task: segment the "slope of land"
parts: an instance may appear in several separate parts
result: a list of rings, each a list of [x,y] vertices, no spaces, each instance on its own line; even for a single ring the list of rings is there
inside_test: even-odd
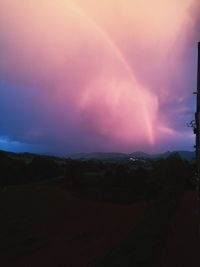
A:
[[[107,153],[103,152],[89,153],[81,153],[69,155],[70,158],[75,159],[91,159],[104,160],[102,161],[109,160],[117,161],[121,160],[121,161],[125,160],[129,160],[130,158],[145,159],[155,159],[153,160],[160,159],[165,159],[170,156],[176,153],[179,154],[182,159],[192,161],[190,160],[194,160],[195,156],[195,153],[192,151],[168,151],[163,153],[157,154],[148,154],[143,152],[137,151],[139,152],[133,152],[129,154],[121,153],[117,153],[111,152]]]
[[[105,162],[97,160],[75,160],[44,156],[0,152],[0,260],[1,266],[34,266],[101,267],[137,267],[200,266],[198,261],[197,220],[195,192],[188,191],[194,189],[193,175],[195,168],[194,163],[182,159],[177,153],[165,159],[121,162]]]
[[[21,266],[19,267],[51,266],[55,267],[60,266],[74,266],[78,267],[91,266],[98,258],[102,258],[111,248],[117,246],[139,222],[143,216],[146,204],[142,203],[125,206],[102,203],[96,203],[78,199],[72,196],[68,193],[60,185],[40,184],[33,185],[4,187],[0,193],[0,250],[1,266]]]
[[[153,204],[146,212],[142,222],[131,232],[126,240],[122,241],[120,245],[114,248],[103,258],[97,263],[96,267],[124,267],[122,266],[131,267],[196,267],[200,266],[199,252],[200,250],[198,228],[197,203],[195,193],[194,191],[186,191],[178,198],[172,199],[168,198],[164,199],[163,203],[159,202]]]
[[[199,256],[200,250],[198,234],[198,224],[197,203],[196,196],[194,191],[186,191],[180,203],[180,205],[174,217],[172,218],[165,249],[164,249],[160,266],[165,267],[195,267],[200,266],[200,260]]]

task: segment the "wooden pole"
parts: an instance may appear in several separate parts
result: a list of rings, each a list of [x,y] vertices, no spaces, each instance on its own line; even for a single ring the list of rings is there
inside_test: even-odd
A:
[[[196,124],[196,156],[197,174],[197,190],[198,208],[198,213],[200,217],[200,42],[198,42],[198,57],[197,76],[197,95],[196,112],[195,116]]]

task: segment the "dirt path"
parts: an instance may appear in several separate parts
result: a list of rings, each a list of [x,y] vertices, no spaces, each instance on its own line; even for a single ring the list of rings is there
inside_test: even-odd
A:
[[[163,252],[161,263],[161,267],[200,267],[200,250],[198,236],[198,229],[197,204],[195,192],[191,191],[186,191],[182,199],[178,209],[175,215],[172,220],[167,240],[166,246]]]

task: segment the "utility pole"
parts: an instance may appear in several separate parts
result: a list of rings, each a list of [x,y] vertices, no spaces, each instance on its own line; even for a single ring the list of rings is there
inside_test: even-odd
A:
[[[193,128],[193,131],[196,136],[195,150],[196,154],[196,170],[195,177],[197,196],[197,209],[198,217],[199,235],[200,233],[200,42],[198,42],[198,53],[197,72],[197,89],[194,93],[196,96],[196,106],[195,119],[191,121],[188,125],[188,126]]]
[[[198,42],[198,57],[197,76],[197,88],[196,95],[197,95],[196,100],[196,104],[195,123],[194,132],[196,135],[196,161],[197,175],[196,179],[197,187],[197,191],[198,209],[198,214],[200,219],[200,42]]]

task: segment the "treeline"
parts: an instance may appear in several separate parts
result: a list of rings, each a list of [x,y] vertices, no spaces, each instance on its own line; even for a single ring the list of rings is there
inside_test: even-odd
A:
[[[185,189],[194,187],[193,179],[195,167],[193,164],[183,160],[177,153],[166,159],[162,159],[155,161],[148,162],[147,166],[143,166],[139,161],[137,166],[131,162],[123,163],[107,163],[99,161],[91,160],[86,161],[66,159],[61,159],[53,157],[43,156],[34,156],[27,161],[23,158],[12,158],[7,153],[0,152],[0,186],[16,185],[47,180],[58,177],[62,177],[63,183],[66,189],[92,198],[115,199],[121,199],[127,201],[145,199],[149,199],[163,192],[178,191]]]
[[[23,159],[16,159],[9,156],[6,153],[2,152],[0,154],[0,186],[17,185],[22,184],[26,184],[30,182],[35,182],[47,179],[50,179],[57,176],[61,174],[61,169],[59,165],[53,160],[51,158],[39,156],[35,156],[27,161]]]
[[[193,178],[195,170],[195,165],[184,160],[177,154],[175,154],[166,159],[162,159],[148,163],[148,167],[138,165],[137,167],[130,162],[126,164],[114,164],[90,161],[83,162],[68,160],[66,163],[65,176],[64,174],[66,187],[74,193],[81,197],[99,200],[108,200],[116,202],[131,202],[141,200],[148,200],[169,192],[177,194],[186,189],[190,189],[194,188],[194,183]]]

